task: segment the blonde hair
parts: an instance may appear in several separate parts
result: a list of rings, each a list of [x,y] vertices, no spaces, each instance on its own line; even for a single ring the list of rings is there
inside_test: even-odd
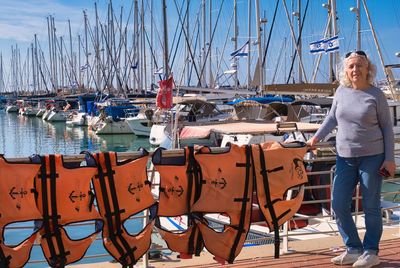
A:
[[[349,56],[351,57],[343,58],[339,67],[339,81],[340,85],[348,87],[352,87],[352,85],[348,77],[347,78],[346,69],[347,61],[351,58],[356,56],[357,57],[361,57],[367,61],[368,65],[368,69],[367,80],[370,85],[375,85],[375,80],[377,69],[376,70],[376,65],[372,63],[368,56],[356,55],[355,56],[351,55]]]

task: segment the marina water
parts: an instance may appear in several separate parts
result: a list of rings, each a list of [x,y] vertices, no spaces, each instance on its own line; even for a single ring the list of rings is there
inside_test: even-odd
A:
[[[50,123],[42,120],[41,118],[21,116],[15,113],[7,113],[3,110],[0,110],[0,154],[4,154],[5,158],[26,157],[36,154],[60,154],[67,155],[78,154],[82,151],[114,151],[118,152],[135,151],[141,147],[146,149],[150,149],[150,145],[147,138],[137,137],[134,135],[109,135],[99,136],[89,131],[87,127],[67,127],[65,123]],[[18,229],[7,229],[5,236],[5,242],[9,245],[19,244],[32,233],[33,228],[33,222],[23,222],[9,225]],[[81,226],[66,228],[69,236],[73,239],[79,239],[88,235],[94,232],[95,227],[92,223]],[[35,245],[32,251],[30,260],[34,263],[28,263],[25,267],[48,267],[47,263],[35,263],[36,261],[45,259],[39,245]],[[86,256],[102,254],[107,254],[103,246],[99,236],[86,253]],[[143,225],[142,220],[129,220],[125,225],[129,233],[136,233],[140,231]],[[109,256],[103,258],[89,259],[84,259],[76,263],[84,263],[104,261],[110,261],[112,258]],[[21,228],[27,226],[31,228]]]

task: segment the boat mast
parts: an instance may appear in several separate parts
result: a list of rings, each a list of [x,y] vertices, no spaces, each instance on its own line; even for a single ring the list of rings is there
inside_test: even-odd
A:
[[[145,40],[146,30],[144,21],[145,17],[144,10],[144,1],[142,0],[141,3],[141,28],[142,48],[142,54],[143,52],[142,61],[143,78],[144,86],[144,91],[145,97],[147,94],[147,71],[146,64],[147,60],[146,55],[146,44]]]
[[[301,68],[302,56],[302,45],[301,38],[298,38],[298,76],[298,82],[301,83],[303,79],[302,76]],[[298,35],[300,35],[301,27],[301,0],[298,0],[298,9],[297,13],[298,31]]]
[[[234,35],[233,39],[234,43],[234,50],[232,51],[236,51],[237,49],[237,42],[238,30],[237,11],[237,0],[234,0]],[[235,90],[237,90],[238,83],[237,68],[237,64],[238,60],[237,57],[233,57],[233,67],[234,67],[236,71],[234,75],[234,81],[235,85],[234,86]]]
[[[357,20],[357,50],[361,50],[361,19],[360,8],[361,8],[360,4],[360,0],[357,0],[356,14]]]
[[[206,74],[205,70],[203,70],[203,66],[207,65],[206,64],[206,19],[206,1],[204,0],[202,0],[202,26],[203,36],[202,40],[203,42],[201,52],[201,59],[202,59],[200,63],[201,69],[202,70],[200,74],[200,86],[203,87],[204,87],[206,83],[206,78],[205,80]]]
[[[162,0],[163,19],[163,24],[164,40],[164,59],[163,57],[164,63],[164,69],[165,79],[168,79],[170,72],[168,64],[168,58],[169,60],[168,51],[168,32],[167,21],[166,8],[167,8],[166,4],[166,0]]]
[[[94,3],[95,7],[95,19],[96,23],[95,36],[95,48],[96,68],[96,90],[98,91],[101,87],[101,77],[100,62],[101,64],[100,55],[100,48],[99,29],[99,18],[98,14],[97,3],[96,2]]]
[[[154,1],[150,1],[150,42],[151,50],[155,49],[154,48],[154,29],[153,31],[154,23],[153,17],[154,15]],[[150,69],[151,85],[151,89],[153,89],[153,85],[155,84],[155,76],[154,72],[155,68],[154,63],[154,57],[151,57],[150,64]],[[190,0],[186,1],[189,2],[189,1]]]
[[[331,12],[332,20],[331,18],[333,30],[333,36],[337,36],[338,34],[337,19],[336,4],[336,0],[331,0],[331,8],[332,6]],[[336,50],[333,55],[333,56],[335,63],[335,69],[336,79],[338,79],[337,75],[338,71],[339,55],[339,50]],[[332,78],[331,82],[334,82]]]
[[[251,39],[251,16],[252,18],[251,9],[252,4],[251,6],[252,1],[248,1],[248,38],[249,46],[247,62],[247,89],[250,89],[251,79],[250,71],[251,59],[251,49],[250,49],[252,44]]]
[[[186,3],[187,4],[186,9],[186,19],[185,23],[186,31],[187,34],[185,35],[185,62],[186,68],[185,66],[186,72],[186,83],[184,83],[188,86],[190,86],[190,72],[191,74],[190,67],[190,63],[191,61],[189,60],[190,56],[190,43],[186,41],[187,40],[190,38],[189,35],[189,29],[190,29],[189,25],[190,13],[189,14],[190,6],[190,0],[187,0]]]
[[[89,77],[89,59],[88,42],[88,23],[87,18],[86,11],[83,11],[84,15],[84,23],[85,41],[85,55],[86,61],[85,65],[86,73],[86,87],[87,92],[90,90],[89,83],[90,82]]]
[[[367,18],[373,37],[375,43],[379,58],[385,74],[387,80],[389,85],[389,88],[391,92],[393,99],[395,99],[395,93],[394,95],[393,85],[395,82],[396,81],[391,81],[390,76],[387,69],[385,67],[384,61],[382,55],[381,49],[377,39],[376,33],[371,20],[368,8],[367,9],[366,1],[364,0],[362,0],[365,11]]]
[[[212,35],[213,31],[212,30],[212,0],[209,0],[209,42],[208,55],[209,73],[209,87],[212,88],[214,87],[213,83],[212,68],[212,48],[211,50]]]
[[[139,28],[138,30],[139,24],[139,20],[138,1],[134,0],[134,32],[133,39],[134,51],[133,55],[134,55],[133,59],[134,64],[138,63],[139,61]],[[139,68],[138,67],[135,71],[134,69],[134,74],[133,89],[134,91],[141,90],[140,86],[139,85],[139,80],[141,79],[140,75],[135,75],[140,73],[139,72]]]
[[[36,90],[36,76],[35,65],[34,48],[33,43],[31,43],[31,59],[32,57],[31,61],[32,67],[31,65],[32,71],[32,76],[33,90],[36,95],[37,88]],[[1,73],[1,77],[2,79],[2,75]],[[0,86],[1,88],[1,84]],[[1,72],[2,74],[2,71]]]
[[[69,37],[70,53],[69,63],[70,65],[70,75],[72,83],[72,92],[75,93],[76,93],[76,91],[75,87],[77,86],[76,75],[74,65],[74,57],[73,52],[72,41],[71,24],[69,18],[68,20]]]
[[[286,0],[283,0],[282,2],[285,10],[286,16],[288,21],[291,34],[292,39],[292,43],[293,42],[298,55],[300,55],[299,47],[297,45],[296,37],[294,31],[292,23],[290,17],[287,7],[286,2]],[[303,74],[305,82],[307,82],[306,74],[305,73],[305,69],[302,60],[299,59],[299,65],[301,69],[300,68],[299,72],[301,71]]]
[[[260,5],[259,0],[256,0],[256,19],[257,37],[258,55],[258,59],[257,63],[259,72],[259,87],[260,91],[262,90],[262,86],[264,83],[263,75],[262,58],[262,51],[261,32],[261,26],[260,9]]]
[[[4,74],[3,71],[4,73],[3,66],[3,60],[2,53],[0,53],[0,92],[5,92]]]

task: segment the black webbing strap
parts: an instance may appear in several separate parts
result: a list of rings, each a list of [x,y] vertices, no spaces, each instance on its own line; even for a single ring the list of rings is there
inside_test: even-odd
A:
[[[47,243],[50,253],[51,257],[56,255],[56,251],[52,240],[50,236],[46,235],[47,234],[51,234],[50,221],[49,208],[48,204],[47,183],[47,172],[46,165],[47,161],[45,157],[41,157],[41,161],[40,174],[39,174],[41,181],[42,196],[43,226],[45,233],[46,236],[44,238],[46,239]]]
[[[57,220],[61,217],[58,215],[57,204],[57,195],[56,197],[57,189],[57,178],[60,176],[56,172],[56,166],[55,155],[49,155],[49,163],[50,168],[49,172],[50,178],[50,191],[51,215],[52,231],[56,240],[59,253],[55,256],[52,256],[53,259],[56,260],[58,265],[64,267],[67,261],[66,256],[70,254],[70,252],[66,252],[64,246],[61,236],[60,227]]]
[[[189,161],[189,168],[191,171],[191,177],[189,177],[188,190],[189,192],[188,199],[190,203],[193,196],[193,203],[200,199],[202,187],[202,185],[207,181],[202,178],[201,168],[199,164],[196,160],[194,155],[195,151],[193,146],[188,147],[189,151],[188,159]],[[193,226],[192,236],[190,237],[190,241],[189,246],[191,250],[190,253],[194,253],[196,257],[199,256],[204,244],[203,238],[201,233],[194,219],[196,218],[198,219],[203,218],[203,213],[197,213],[195,214],[191,213],[187,216],[189,220]],[[197,237],[196,242],[194,239],[197,233]],[[191,204],[189,207],[189,212],[191,209]],[[194,193],[191,191],[194,187]]]
[[[188,149],[188,158],[186,174],[187,174],[188,186],[186,197],[187,198],[187,202],[186,207],[188,215],[188,226],[193,226],[192,230],[188,243],[188,253],[191,254],[195,253],[195,236],[198,231],[193,219],[192,215],[190,214],[192,203],[191,205],[192,194],[192,190],[193,186],[195,183],[194,178],[196,174],[193,172],[195,172],[195,168],[196,162],[194,158],[194,146],[190,146],[186,149]]]
[[[58,178],[58,174],[56,173],[55,156],[53,155],[49,155],[46,157],[41,157],[41,168],[40,173],[42,193],[43,226],[45,233],[42,237],[46,240],[47,244],[50,254],[50,265],[55,266],[64,267],[67,261],[66,256],[70,254],[70,252],[66,252],[63,244],[59,227],[58,222],[59,216],[57,212],[56,193],[56,179]],[[50,188],[47,187],[47,179],[51,180],[50,181]],[[53,241],[52,237],[55,237],[57,246]],[[47,165],[47,161],[49,164],[49,170],[47,172]],[[49,205],[49,200],[50,202],[50,208]]]
[[[106,185],[106,180],[105,176],[109,177],[108,176],[110,172],[110,171],[107,170],[107,175],[103,173],[103,167],[101,163],[100,159],[102,155],[98,153],[97,155],[98,163],[98,176],[95,176],[95,178],[99,179],[99,182],[101,190],[101,194],[103,198],[103,203],[105,211],[104,210],[104,215],[106,218],[107,226],[109,237],[111,241],[120,255],[124,255],[124,251],[122,247],[121,247],[116,239],[115,233],[114,229],[113,218],[112,219],[114,213],[111,212],[110,201],[108,197],[108,189]]]
[[[243,192],[243,197],[239,199],[242,204],[240,218],[239,223],[237,227],[237,232],[234,243],[233,243],[228,261],[228,263],[233,263],[235,257],[235,253],[239,243],[241,237],[246,231],[244,228],[245,221],[246,217],[246,212],[248,204],[248,202],[251,202],[251,198],[249,198],[249,194],[250,174],[251,162],[250,164],[251,155],[251,151],[250,146],[246,145],[245,149],[246,165],[244,166],[246,169],[245,182],[245,186]],[[244,167],[241,165],[235,165],[238,167]]]
[[[131,259],[132,264],[134,264],[138,261],[135,258],[133,253],[136,249],[136,247],[131,248],[129,244],[126,240],[122,235],[123,232],[122,227],[121,214],[125,210],[120,210],[118,200],[114,176],[115,172],[112,169],[112,165],[110,155],[108,152],[104,153],[104,157],[106,170],[106,174],[108,179],[108,183],[111,197],[113,204],[114,211],[110,213],[109,217],[115,216],[115,230],[116,236],[119,240],[124,248],[124,250],[120,255],[119,261],[127,266],[127,256]],[[117,240],[115,239],[113,242],[116,247]]]
[[[279,258],[279,249],[280,245],[279,228],[278,221],[271,199],[271,195],[269,185],[269,180],[268,176],[265,162],[265,158],[263,150],[260,144],[258,145],[259,149],[259,153],[261,169],[261,175],[263,176],[264,188],[267,204],[265,204],[265,207],[268,208],[274,228],[274,240],[275,252],[274,256],[275,258]]]
[[[56,194],[57,188],[57,179],[59,176],[56,172],[56,163],[54,155],[48,155],[48,157],[41,157],[41,173],[39,176],[41,177],[42,195],[43,220],[43,224],[45,232],[41,237],[45,238],[50,252],[50,265],[53,266],[64,267],[67,261],[66,256],[70,254],[70,252],[65,250],[64,245],[62,241],[60,227],[58,223],[59,218],[62,216],[58,215],[57,206],[57,198]],[[51,180],[50,181],[50,188],[47,187],[47,179]],[[46,169],[46,165],[47,161],[49,164],[49,170]],[[53,236],[56,240],[56,245],[53,241]],[[49,205],[49,197],[50,199],[50,208]]]
[[[198,234],[197,237],[195,244],[195,253],[194,251],[195,256],[200,256],[200,254],[204,246],[204,242],[203,240],[202,233],[200,231],[198,226],[196,225],[195,224],[193,232],[197,233]]]
[[[3,267],[8,268],[10,264],[10,261],[12,257],[10,256],[5,256],[5,255],[1,247],[0,248],[0,267]]]

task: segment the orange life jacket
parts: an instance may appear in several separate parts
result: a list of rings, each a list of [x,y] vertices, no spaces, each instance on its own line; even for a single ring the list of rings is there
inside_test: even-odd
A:
[[[223,213],[229,216],[231,223],[224,225],[223,232],[218,232],[208,226],[207,222],[199,220],[197,222],[204,240],[205,248],[214,255],[216,260],[222,262],[226,261],[232,263],[243,247],[250,225],[252,203],[253,181],[251,167],[251,149],[248,145],[240,146],[232,144],[228,152],[218,153],[211,152],[210,148],[204,147],[195,153],[195,158],[201,169],[202,180],[201,183],[201,193],[199,199],[192,205],[192,212],[213,213]]]
[[[256,180],[256,189],[259,206],[266,220],[266,222],[270,230],[275,232],[275,257],[279,257],[279,226],[290,219],[299,209],[304,195],[304,188],[301,187],[296,196],[288,200],[286,195],[289,189],[298,186],[305,185],[308,181],[307,175],[303,163],[303,159],[306,152],[306,147],[302,144],[281,144],[277,142],[264,142],[266,143],[252,145],[252,154],[254,165],[254,172]]]
[[[76,167],[70,168],[65,164],[61,155],[48,155],[41,158],[42,164],[38,175],[35,182],[38,193],[38,207],[42,214],[43,220],[43,224],[40,230],[41,238],[41,246],[45,257],[50,266],[55,267],[63,267],[68,264],[78,261],[82,258],[96,236],[96,232],[82,239],[76,240],[70,239],[62,226],[72,223],[100,219],[99,213],[95,210],[93,205],[94,195],[90,188],[90,183],[91,179],[96,173],[96,167]]]
[[[183,218],[187,219],[187,229],[179,232],[168,230],[162,226],[158,219],[156,226],[163,239],[167,242],[168,248],[175,252],[179,252],[181,258],[190,258],[194,253],[197,257],[203,248],[203,244],[199,230],[194,221],[193,215],[190,214],[191,207],[196,197],[195,189],[200,189],[195,185],[198,185],[198,172],[193,153],[194,151],[193,147],[186,147],[184,150],[184,156],[172,157],[164,157],[162,154],[164,148],[158,148],[153,154],[152,161],[160,176],[158,217],[169,217],[184,216]]]
[[[15,247],[8,246],[4,244],[4,229],[7,224],[38,219],[41,219],[41,215],[36,207],[34,185],[34,178],[41,166],[37,164],[9,163],[1,154],[0,156],[0,230],[0,267],[21,267],[25,265],[29,258],[30,254],[37,232],[33,233],[25,240]]]
[[[99,211],[104,222],[102,235],[104,247],[116,260],[124,266],[133,266],[149,248],[151,244],[151,234],[154,221],[148,223],[138,235],[130,235],[124,227],[124,223],[129,217],[138,213],[154,205],[155,201],[152,195],[150,182],[147,179],[147,164],[148,158],[147,153],[141,157],[136,159],[130,159],[120,162],[117,159],[117,154],[114,152],[107,152],[103,153],[98,153],[94,156],[98,162],[98,172],[93,181]]]

